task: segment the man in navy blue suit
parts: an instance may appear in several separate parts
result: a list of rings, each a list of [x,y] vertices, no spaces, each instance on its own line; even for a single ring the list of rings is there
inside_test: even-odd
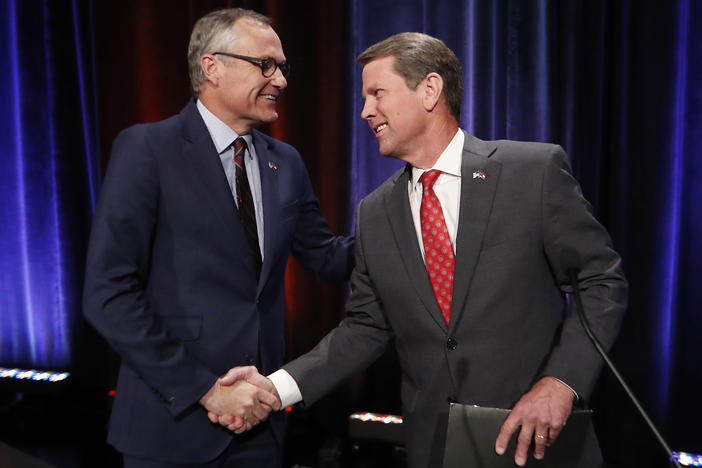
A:
[[[322,281],[346,281],[353,266],[352,238],[334,236],[329,230],[299,153],[292,147],[254,130],[255,126],[277,120],[276,102],[287,85],[288,66],[281,43],[268,18],[249,10],[229,9],[212,12],[195,23],[188,51],[190,77],[196,96],[179,114],[160,122],[129,127],[116,138],[93,224],[88,255],[84,293],[84,313],[122,358],[108,441],[124,454],[126,467],[207,466],[281,466],[282,413],[274,413],[266,420],[269,410],[278,408],[271,384],[257,373],[268,374],[284,364],[284,276],[290,252]],[[230,413],[243,418],[245,425],[237,435],[208,420],[208,411],[214,414]],[[220,386],[217,377],[237,366],[243,379],[233,386]]]

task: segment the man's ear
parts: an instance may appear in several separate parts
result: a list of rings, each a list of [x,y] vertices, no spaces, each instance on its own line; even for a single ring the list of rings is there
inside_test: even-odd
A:
[[[443,88],[443,80],[439,74],[431,71],[424,79],[422,85],[424,89],[423,103],[425,109],[429,112],[433,111],[439,102],[440,101]]]
[[[204,79],[212,84],[212,85],[217,86],[219,81],[219,68],[222,64],[211,54],[206,54],[201,57],[200,63]]]

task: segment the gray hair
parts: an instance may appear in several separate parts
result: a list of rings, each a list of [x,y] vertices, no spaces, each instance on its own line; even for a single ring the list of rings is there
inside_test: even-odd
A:
[[[192,88],[197,94],[205,81],[202,71],[200,60],[204,54],[219,51],[224,51],[236,38],[234,23],[241,18],[249,18],[257,22],[268,25],[272,25],[272,19],[255,11],[239,8],[231,8],[213,11],[198,19],[193,28],[189,42],[187,55],[189,74]]]
[[[463,81],[461,65],[454,53],[441,40],[422,33],[412,32],[406,32],[391,36],[369,47],[358,56],[357,60],[360,64],[365,65],[375,59],[390,56],[395,58],[394,71],[404,79],[407,86],[413,90],[429,73],[434,72],[440,75],[444,83],[443,92],[446,104],[453,117],[459,122],[460,118],[463,93]]]

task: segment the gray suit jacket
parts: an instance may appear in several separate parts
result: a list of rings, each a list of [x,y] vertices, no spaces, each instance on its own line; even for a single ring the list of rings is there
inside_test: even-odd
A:
[[[444,322],[429,281],[412,222],[407,190],[410,168],[399,171],[358,204],[356,234],[356,265],[352,278],[353,291],[347,307],[347,318],[310,352],[283,367],[296,379],[306,404],[314,402],[342,380],[373,362],[391,342],[396,348],[402,370],[402,403],[409,463],[411,467],[441,467],[449,401],[509,408],[543,375],[552,375],[569,384],[581,397],[588,398],[602,364],[574,314],[567,314],[564,293],[572,291],[559,261],[565,247],[576,249],[581,261],[580,286],[587,315],[596,335],[608,347],[614,340],[626,302],[627,285],[620,267],[620,260],[605,229],[594,219],[575,179],[571,175],[565,152],[557,145],[506,141],[484,142],[466,133],[463,155],[460,212],[456,246],[456,261],[452,313],[449,327]]]

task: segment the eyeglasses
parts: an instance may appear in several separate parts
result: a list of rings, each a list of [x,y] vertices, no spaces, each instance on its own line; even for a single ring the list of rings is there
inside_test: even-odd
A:
[[[247,61],[260,67],[263,76],[267,78],[272,76],[278,67],[281,71],[282,75],[286,78],[289,76],[291,65],[287,62],[278,63],[271,57],[260,58],[241,55],[224,52],[213,52],[213,55],[223,55],[229,57],[241,59]]]

